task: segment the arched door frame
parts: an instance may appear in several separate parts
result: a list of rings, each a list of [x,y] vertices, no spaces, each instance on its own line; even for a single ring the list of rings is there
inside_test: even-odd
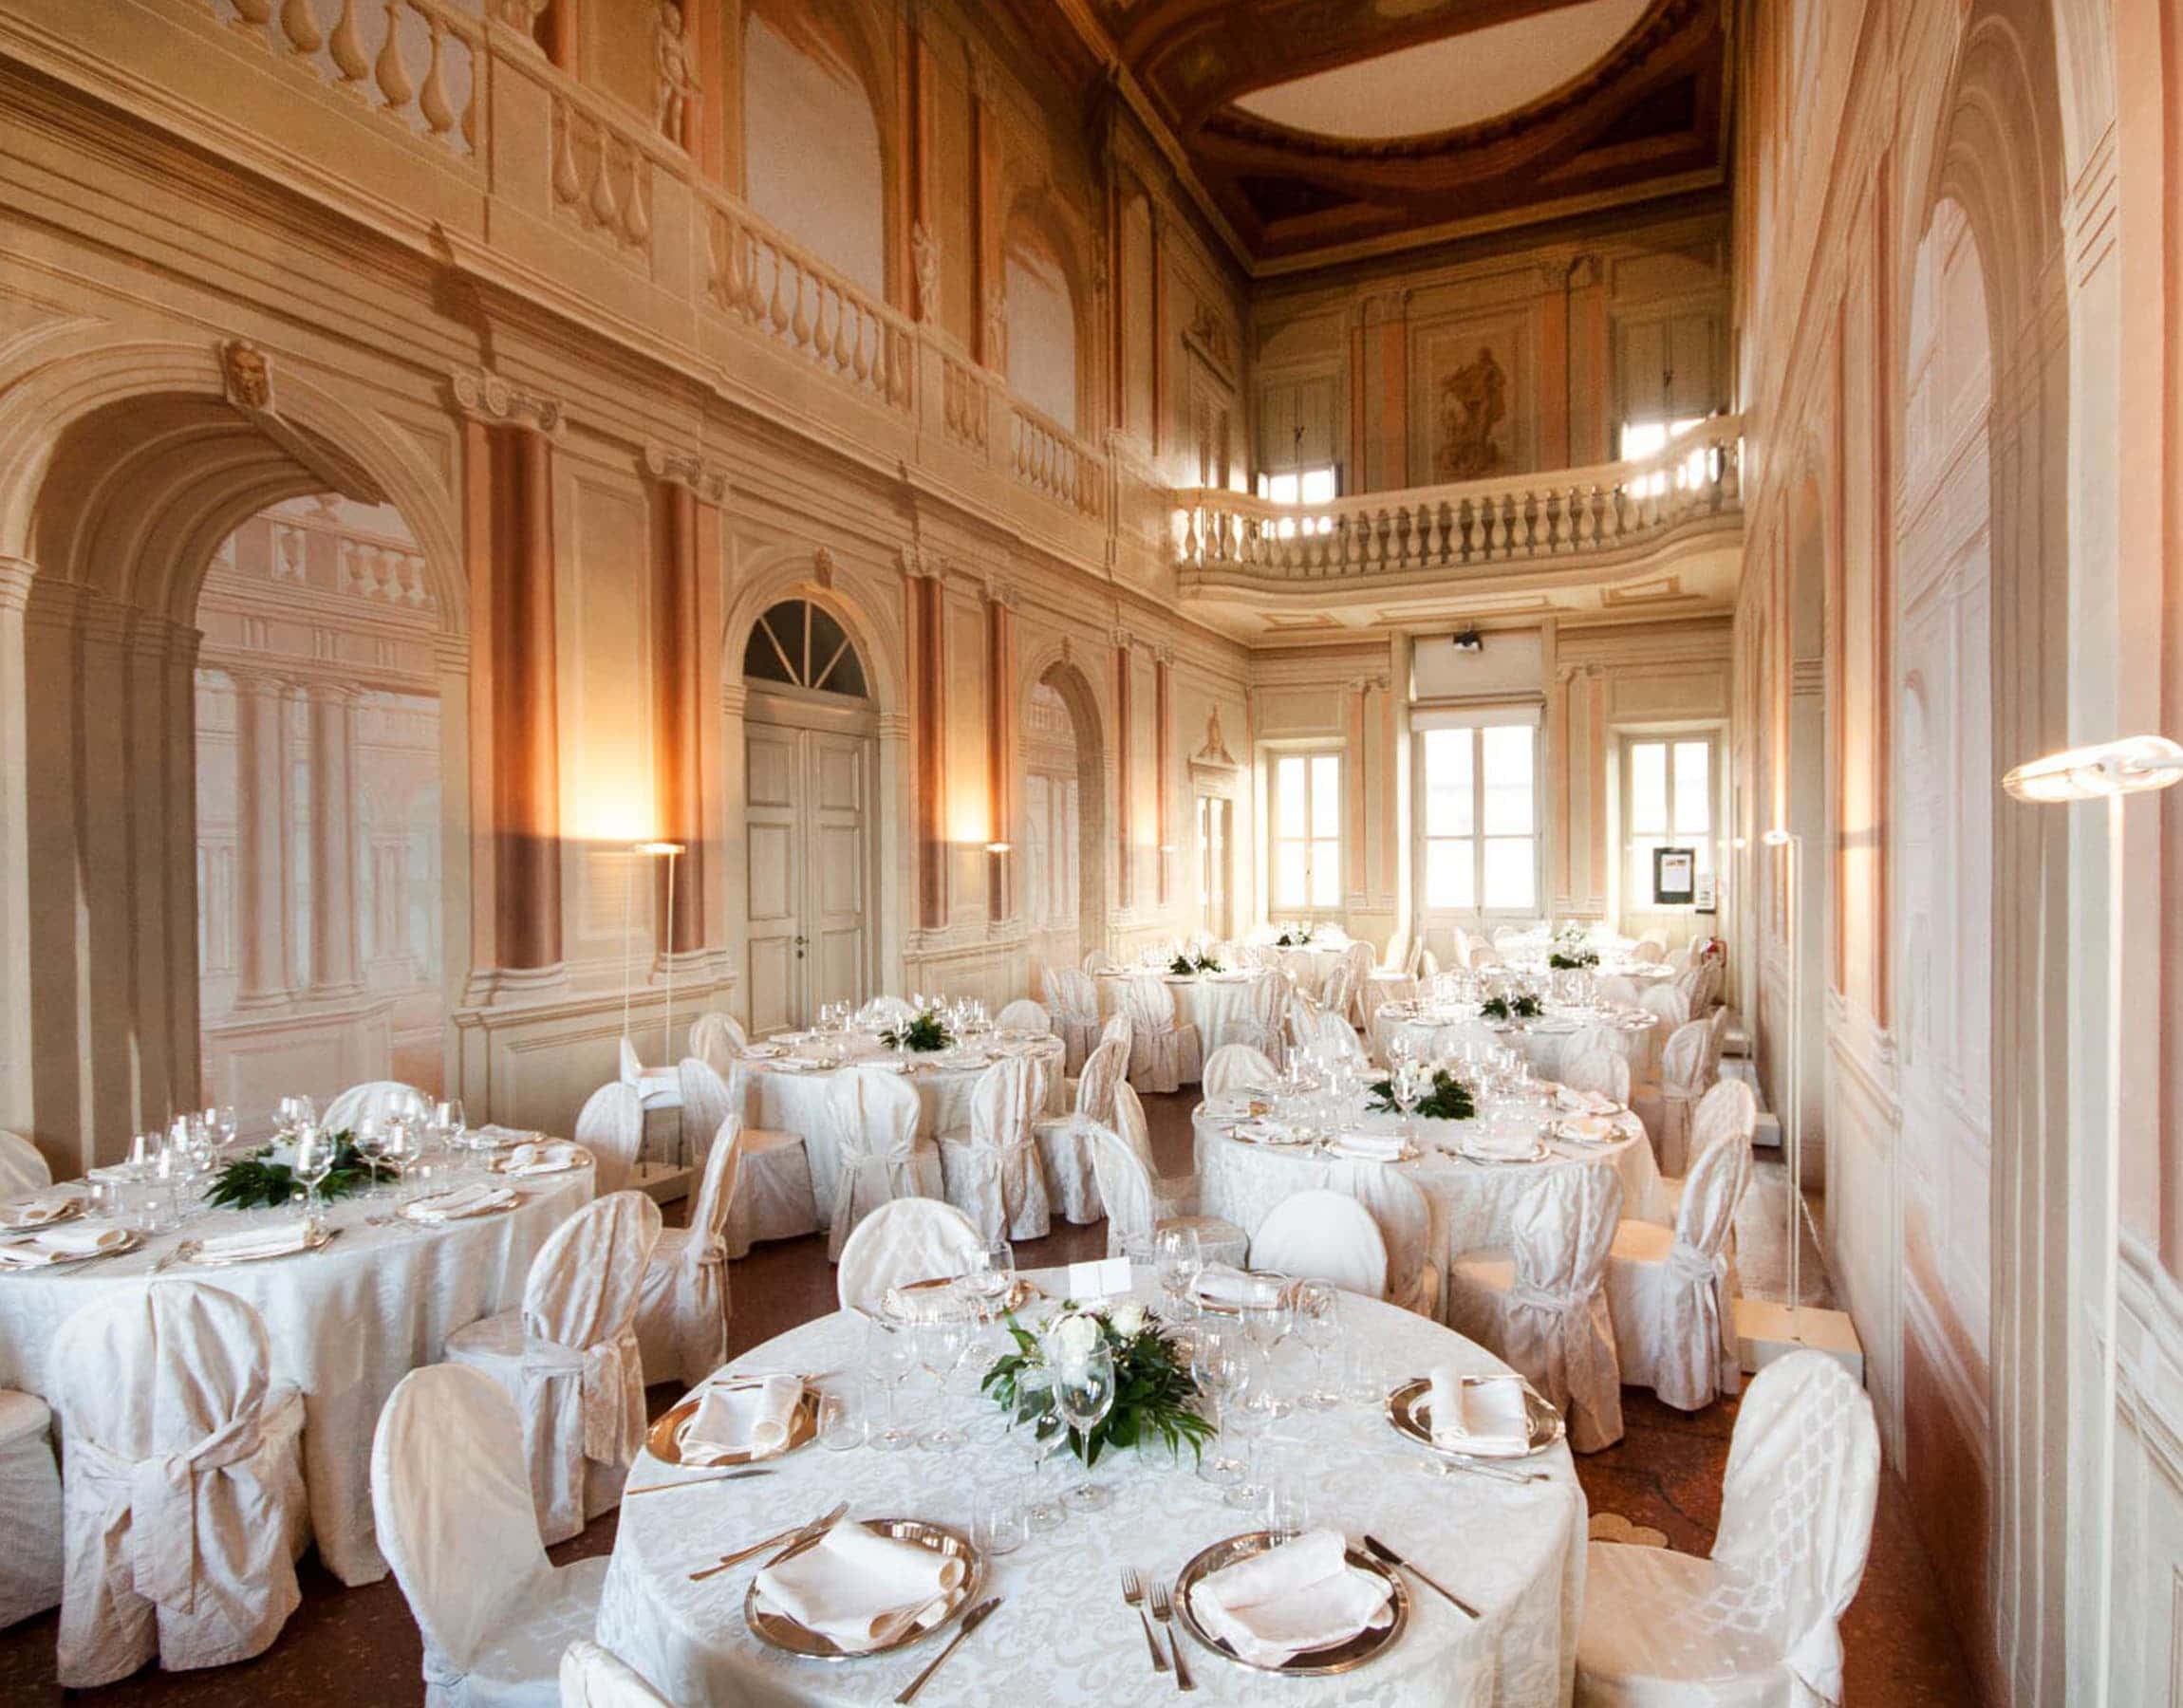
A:
[[[1114,780],[1106,714],[1092,678],[1072,656],[1072,649],[1057,640],[1035,647],[1026,659],[1013,713],[1018,732],[1027,724],[1033,690],[1042,682],[1054,688],[1067,708],[1075,736],[1079,792],[1078,955],[1109,948],[1113,898],[1108,826],[1112,823]],[[1018,847],[1027,841],[1028,821],[1019,800],[1016,838]]]

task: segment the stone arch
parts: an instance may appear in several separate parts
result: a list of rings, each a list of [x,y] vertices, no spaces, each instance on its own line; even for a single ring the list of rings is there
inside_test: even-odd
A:
[[[898,713],[903,709],[905,669],[899,654],[899,629],[886,622],[871,603],[849,585],[825,549],[799,544],[767,547],[756,551],[737,576],[739,585],[723,621],[720,640],[723,680],[740,681],[743,648],[758,618],[773,605],[789,599],[806,599],[835,619],[854,643],[866,669],[874,706],[883,713]]]

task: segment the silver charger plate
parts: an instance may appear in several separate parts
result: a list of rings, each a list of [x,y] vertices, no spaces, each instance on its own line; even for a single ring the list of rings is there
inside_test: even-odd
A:
[[[949,1593],[948,1605],[939,1618],[914,1627],[896,1641],[868,1649],[846,1650],[785,1614],[761,1605],[755,1577],[744,1598],[744,1621],[754,1635],[769,1646],[800,1658],[839,1662],[893,1653],[916,1645],[956,1621],[977,1599],[985,1576],[983,1556],[966,1535],[948,1526],[907,1518],[881,1518],[859,1521],[867,1531],[915,1544],[966,1562],[962,1582]],[[824,1537],[815,1537],[767,1561],[785,1560],[817,1546]]]
[[[1553,1154],[1543,1142],[1535,1142],[1532,1149],[1528,1154],[1513,1156],[1477,1154],[1466,1146],[1457,1145],[1456,1154],[1465,1160],[1483,1166],[1525,1165],[1545,1160]]]
[[[574,1172],[593,1166],[594,1159],[588,1150],[579,1148],[569,1162],[551,1167],[532,1167],[518,1173],[512,1173],[508,1166],[513,1151],[494,1157],[486,1165],[489,1172],[510,1179],[524,1179],[549,1177]]]
[[[80,1196],[65,1199],[58,1213],[34,1223],[23,1223],[6,1219],[8,1214],[18,1215],[31,1206],[26,1205],[9,1206],[8,1212],[0,1213],[0,1235],[33,1234],[81,1218],[84,1214],[84,1201]]]
[[[195,1268],[220,1268],[282,1259],[324,1249],[338,1234],[338,1230],[320,1224],[310,1229],[300,1245],[275,1250],[229,1253],[204,1253],[201,1248],[194,1251],[178,1250],[175,1259],[177,1264]]]
[[[444,1227],[489,1220],[513,1212],[527,1202],[527,1195],[517,1192],[513,1201],[483,1210],[476,1210],[454,1216],[437,1216],[416,1214],[418,1207],[444,1195],[436,1193],[430,1197],[416,1199],[399,1206],[395,1214],[405,1221],[424,1228]],[[450,1193],[459,1188],[448,1188]]]
[[[1434,1441],[1427,1415],[1430,1383],[1427,1378],[1415,1378],[1399,1384],[1388,1396],[1385,1408],[1391,1426],[1400,1435],[1441,1455],[1456,1457],[1485,1458],[1517,1458],[1534,1456],[1563,1439],[1567,1426],[1558,1410],[1525,1381],[1523,1384],[1530,1444],[1520,1453],[1445,1448]]]
[[[1228,1566],[1266,1552],[1290,1538],[1261,1530],[1218,1541],[1195,1555],[1179,1572],[1174,1590],[1175,1612],[1184,1628],[1202,1645],[1226,1662],[1255,1671],[1287,1677],[1310,1677],[1348,1673],[1368,1664],[1399,1640],[1409,1622],[1410,1597],[1398,1571],[1355,1547],[1345,1548],[1346,1564],[1381,1579],[1390,1587],[1391,1617],[1384,1626],[1371,1628],[1337,1645],[1297,1653],[1280,1667],[1268,1667],[1242,1658],[1199,1624],[1192,1606],[1191,1591],[1201,1579]]]
[[[76,1255],[62,1256],[45,1264],[25,1266],[0,1265],[0,1273],[35,1273],[49,1270],[65,1268],[118,1255],[140,1249],[144,1242],[142,1234],[135,1230],[127,1230],[122,1240],[107,1248]],[[28,1235],[40,1231],[23,1231]]]

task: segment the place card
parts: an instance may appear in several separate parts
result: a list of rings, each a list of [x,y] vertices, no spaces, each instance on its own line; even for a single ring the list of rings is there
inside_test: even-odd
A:
[[[1073,1262],[1069,1266],[1067,1294],[1072,1299],[1084,1303],[1091,1303],[1129,1292],[1132,1285],[1129,1259],[1125,1256],[1094,1261]]]

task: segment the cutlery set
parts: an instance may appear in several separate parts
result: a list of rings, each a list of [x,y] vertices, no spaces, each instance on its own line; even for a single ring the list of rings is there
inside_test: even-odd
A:
[[[1133,1567],[1123,1566],[1121,1572],[1121,1591],[1126,1605],[1138,1614],[1154,1673],[1166,1676],[1171,1669],[1178,1692],[1195,1691],[1196,1686],[1171,1624],[1174,1608],[1171,1589],[1164,1580],[1153,1579],[1147,1595],[1144,1581]],[[1167,1640],[1167,1652],[1164,1655],[1149,1621],[1157,1621]],[[1146,1619],[1146,1603],[1149,1601],[1150,1620]]]

